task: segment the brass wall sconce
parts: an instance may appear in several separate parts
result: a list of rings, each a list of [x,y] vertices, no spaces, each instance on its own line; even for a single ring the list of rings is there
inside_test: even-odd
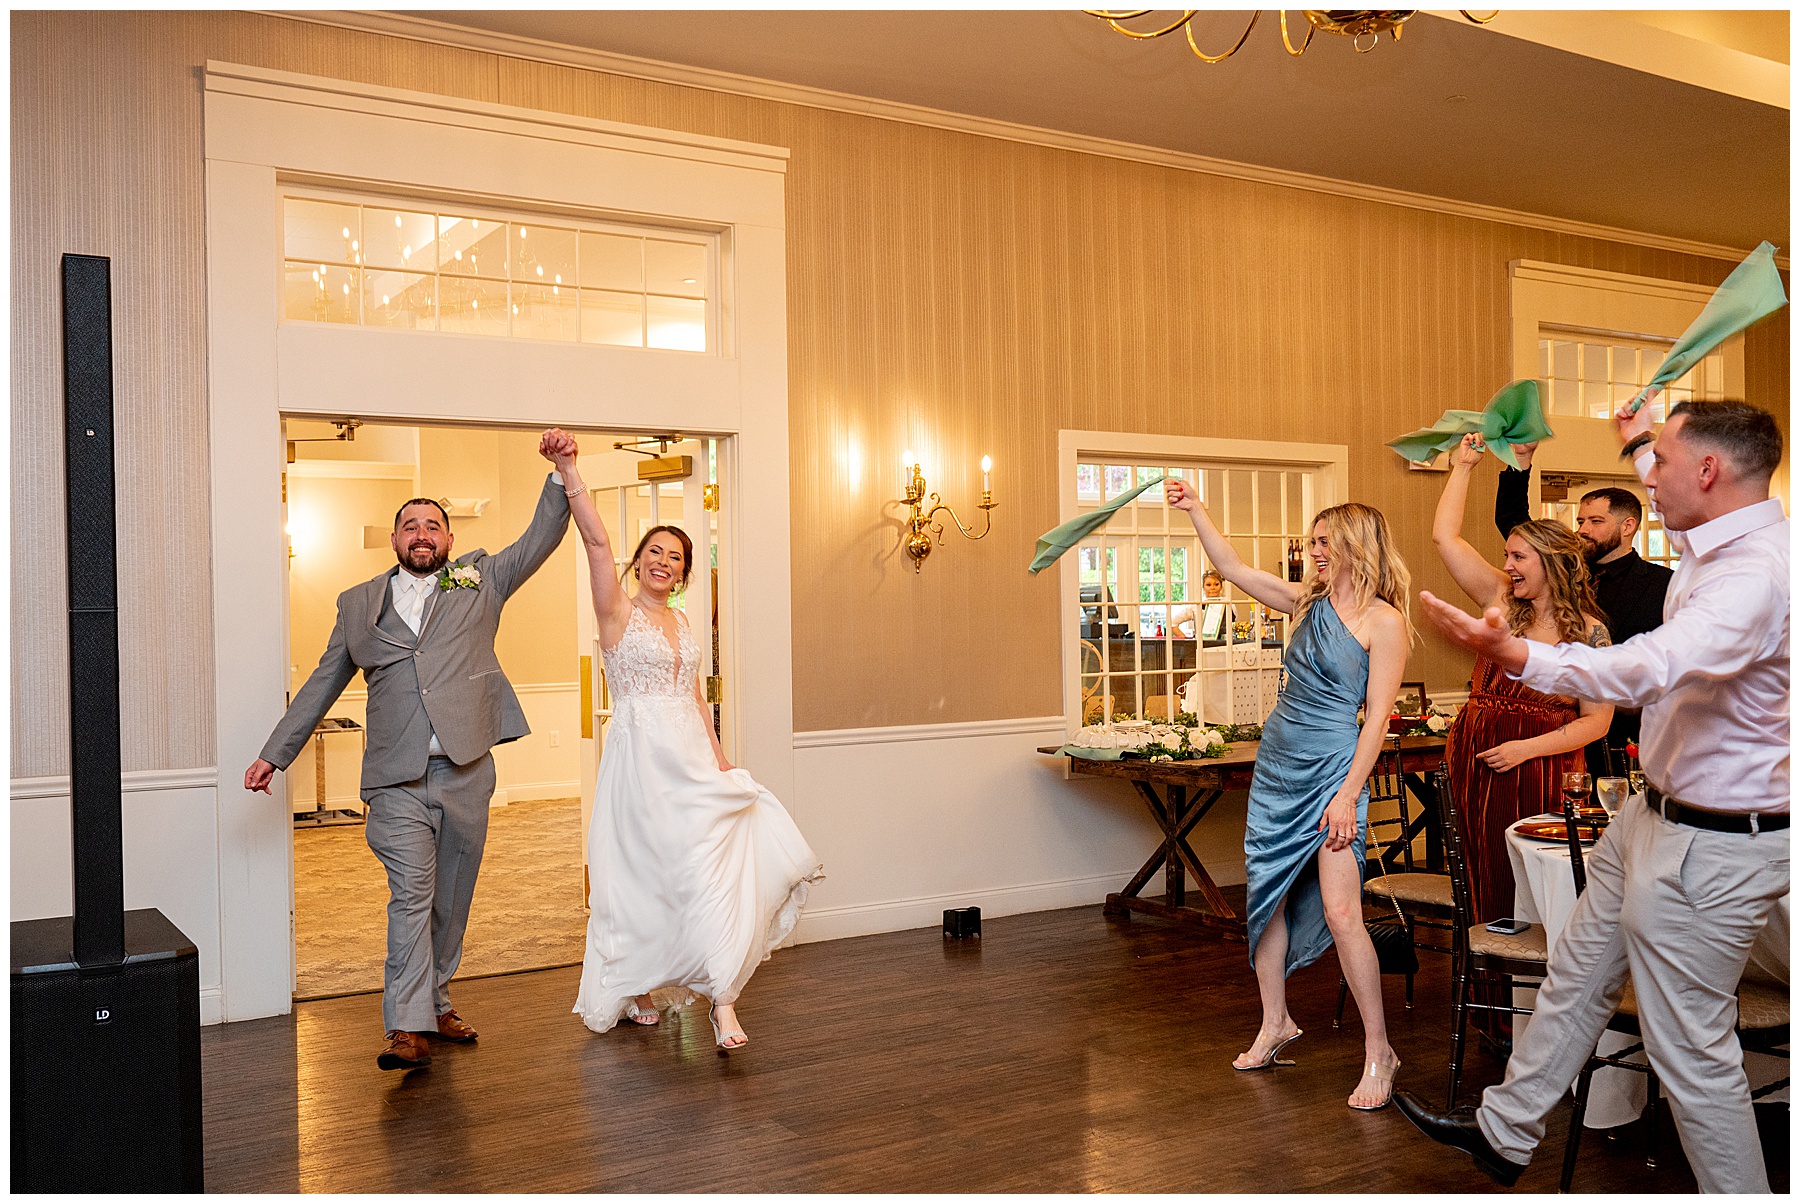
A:
[[[979,507],[984,513],[984,525],[979,533],[975,533],[958,518],[953,508],[941,501],[938,493],[929,494],[930,508],[926,509],[926,484],[918,462],[910,450],[904,453],[904,469],[906,473],[906,492],[903,501],[911,509],[904,546],[906,553],[913,559],[915,572],[919,571],[926,557],[931,553],[934,543],[942,544],[946,533],[942,522],[933,520],[940,511],[945,512],[962,535],[972,540],[978,540],[986,536],[991,528],[991,512],[998,504],[992,500],[991,481],[991,458],[984,455],[981,461],[982,491]]]

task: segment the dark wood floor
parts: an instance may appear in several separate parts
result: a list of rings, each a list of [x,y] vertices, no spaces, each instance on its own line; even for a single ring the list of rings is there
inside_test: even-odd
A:
[[[483,1035],[474,1047],[438,1046],[433,1066],[407,1075],[378,1071],[380,997],[369,995],[299,1004],[292,1016],[210,1028],[204,1036],[207,1185],[211,1191],[800,1191],[1485,1192],[1495,1187],[1464,1156],[1427,1143],[1395,1111],[1361,1115],[1344,1107],[1362,1058],[1360,1028],[1331,1029],[1337,973],[1331,956],[1292,979],[1293,1013],[1307,1033],[1290,1051],[1300,1064],[1271,1073],[1237,1074],[1228,1065],[1256,1028],[1256,989],[1242,947],[1159,920],[1106,921],[1096,907],[987,920],[983,939],[955,944],[932,928],[786,949],[762,967],[739,1006],[753,1044],[728,1058],[716,1054],[703,1011],[645,1030],[629,1025],[595,1036],[570,1011],[579,971],[553,970],[460,983],[454,1002]],[[1426,955],[1416,1011],[1400,1011],[1400,979],[1387,980],[1401,1084],[1442,1099],[1447,1058],[1447,972],[1442,959]],[[1692,1192],[1695,1185],[1668,1126],[1660,1169],[1645,1169],[1639,1125],[1610,1141],[1591,1133],[1575,1180],[1577,1191]],[[1568,1105],[1564,1104],[1519,1190],[1555,1191]],[[1786,1109],[1777,1109],[1764,1129],[1775,1190],[1788,1189]],[[1479,1054],[1471,1071],[1477,1087],[1498,1078],[1501,1066]]]

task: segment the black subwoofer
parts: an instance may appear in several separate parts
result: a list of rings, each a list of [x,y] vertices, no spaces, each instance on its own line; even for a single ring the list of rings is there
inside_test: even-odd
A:
[[[203,1187],[198,951],[158,910],[125,912],[125,958],[116,966],[90,971],[74,963],[71,917],[15,922],[12,926],[11,1034],[11,1187],[14,1192],[199,1192]]]

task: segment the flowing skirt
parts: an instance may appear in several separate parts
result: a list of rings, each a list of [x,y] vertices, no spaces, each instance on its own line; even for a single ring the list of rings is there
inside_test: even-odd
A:
[[[716,1003],[733,1003],[757,966],[792,933],[812,883],[823,877],[821,864],[780,802],[741,768],[720,773],[692,698],[637,696],[621,698],[606,733],[588,838],[591,910],[580,989],[574,1009],[596,1033],[613,1028],[634,996],[657,992],[657,1003],[679,1006],[699,994]]]

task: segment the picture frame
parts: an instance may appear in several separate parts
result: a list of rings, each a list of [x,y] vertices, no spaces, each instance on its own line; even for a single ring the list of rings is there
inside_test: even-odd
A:
[[[1223,632],[1228,606],[1223,602],[1203,602],[1200,636],[1201,640],[1218,640],[1223,638]]]

